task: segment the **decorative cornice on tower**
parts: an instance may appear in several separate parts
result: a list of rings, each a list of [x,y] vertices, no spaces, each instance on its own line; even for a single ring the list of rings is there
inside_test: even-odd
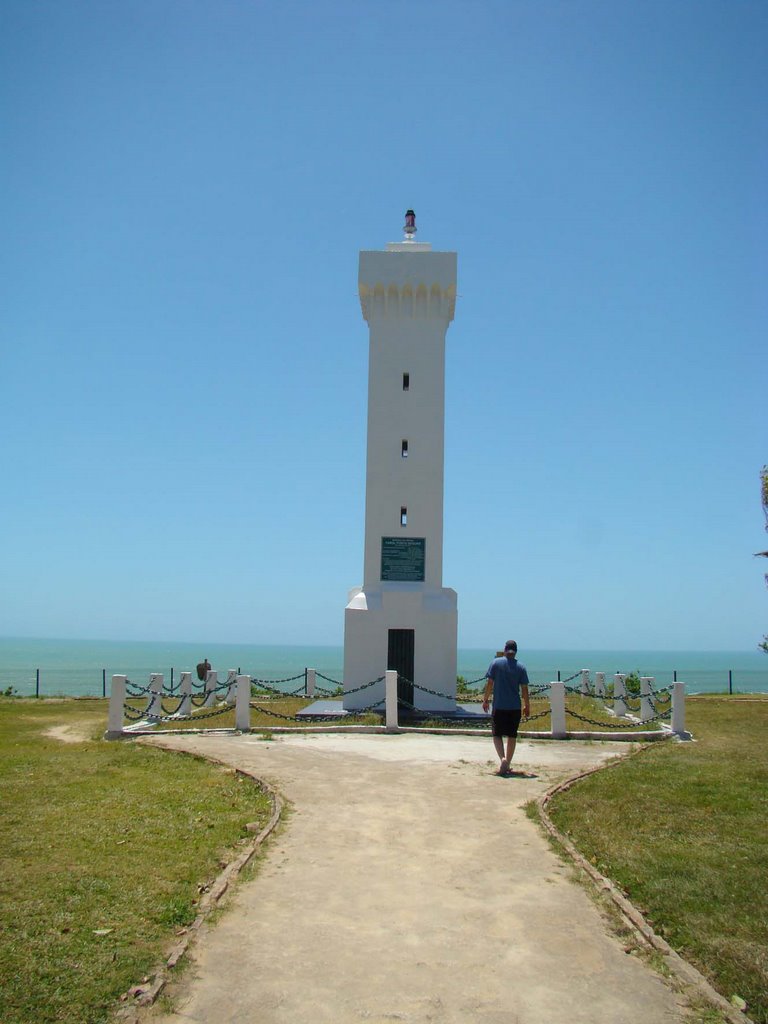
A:
[[[453,320],[455,311],[456,291],[455,285],[444,289],[437,282],[428,286],[425,282],[419,283],[415,288],[409,284],[399,287],[394,284],[386,285],[380,282],[372,286],[360,282],[359,293],[363,317],[369,323],[372,317],[423,318],[436,317],[449,321]]]
[[[456,252],[432,252],[430,247],[418,251],[415,243],[390,243],[386,251],[366,251],[361,253],[358,287],[362,313],[365,320],[370,323],[372,318],[437,318],[449,324],[454,318],[456,294]]]

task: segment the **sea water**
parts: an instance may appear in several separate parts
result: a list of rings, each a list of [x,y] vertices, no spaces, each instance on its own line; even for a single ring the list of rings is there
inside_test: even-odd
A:
[[[24,638],[0,638],[0,693],[11,687],[21,696],[35,695],[39,683],[39,696],[100,696],[109,690],[112,674],[125,674],[134,682],[146,685],[152,672],[164,673],[166,685],[186,670],[194,672],[196,664],[207,658],[222,680],[231,668],[263,680],[280,681],[278,688],[295,691],[303,682],[304,668],[313,668],[335,682],[343,680],[343,647],[335,646],[217,644]],[[758,651],[556,650],[521,650],[518,657],[527,667],[531,684],[544,684],[559,678],[566,680],[581,669],[605,672],[608,679],[616,672],[634,672],[655,678],[657,686],[665,686],[676,679],[687,684],[687,693],[728,691],[730,671],[733,692],[768,692],[768,656]],[[458,650],[458,673],[470,683],[483,676],[496,651],[488,648]]]

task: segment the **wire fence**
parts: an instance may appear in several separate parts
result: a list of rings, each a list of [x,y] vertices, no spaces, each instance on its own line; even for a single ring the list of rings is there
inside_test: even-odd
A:
[[[96,670],[89,668],[83,669],[44,667],[30,669],[5,667],[0,662],[0,695],[30,697],[107,697],[113,670],[106,667]],[[740,694],[768,692],[768,659],[766,659],[766,670],[762,672],[756,669],[730,669],[717,672],[706,669],[673,669],[662,673],[657,670],[645,672],[639,670],[625,673],[632,676],[650,675],[673,682],[682,679],[686,681],[689,693],[699,692]],[[532,687],[544,692],[552,680],[568,682],[579,676],[580,670],[573,672],[558,669],[552,672],[529,671]],[[485,672],[476,676],[470,672],[457,678],[457,695],[460,700],[479,696],[485,683]],[[270,678],[256,670],[250,673],[254,679],[263,679],[263,684],[283,692],[282,684],[288,680],[297,680],[296,690],[302,688],[305,693],[308,669],[304,668],[283,679]],[[327,673],[317,670],[317,678],[325,680],[322,689],[326,696],[337,696],[343,687],[342,682],[333,675],[341,676],[341,671],[330,669]],[[164,676],[169,680],[168,689],[178,689],[181,671],[172,666]],[[238,676],[242,671],[239,666],[236,670]],[[141,674],[149,674],[143,669]]]

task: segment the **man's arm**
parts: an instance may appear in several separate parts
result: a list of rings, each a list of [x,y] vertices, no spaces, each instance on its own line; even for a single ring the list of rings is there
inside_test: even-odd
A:
[[[528,685],[522,683],[521,687],[521,691],[523,706],[523,716],[528,719],[530,712],[529,692]]]
[[[485,684],[482,708],[483,706],[483,711],[487,713],[489,705],[490,698],[493,692],[493,680],[489,677],[488,677]]]

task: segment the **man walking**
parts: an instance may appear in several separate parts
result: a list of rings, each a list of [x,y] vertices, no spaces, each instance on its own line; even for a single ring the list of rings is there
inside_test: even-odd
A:
[[[517,642],[512,640],[505,643],[504,654],[492,662],[486,674],[486,682],[483,699],[483,711],[487,713],[490,699],[493,694],[492,729],[494,747],[501,761],[498,775],[509,775],[511,760],[515,751],[518,729],[522,715],[528,717],[530,712],[529,695],[529,682],[526,667],[516,660]],[[503,737],[507,738],[505,750]]]

